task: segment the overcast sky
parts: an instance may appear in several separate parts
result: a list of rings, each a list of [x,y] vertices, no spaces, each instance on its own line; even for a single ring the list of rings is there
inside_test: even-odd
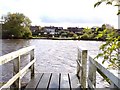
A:
[[[100,6],[96,8],[94,8],[94,3],[98,0],[0,0],[0,17],[1,15],[5,15],[9,12],[14,13],[14,12],[18,12],[22,13],[28,17],[29,17],[32,22],[32,25],[49,26],[47,25],[61,26],[66,27],[70,26],[85,27],[100,26],[105,23],[108,24],[110,24],[116,28],[118,27],[118,17],[116,14],[118,9],[115,7],[108,5],[103,4]]]

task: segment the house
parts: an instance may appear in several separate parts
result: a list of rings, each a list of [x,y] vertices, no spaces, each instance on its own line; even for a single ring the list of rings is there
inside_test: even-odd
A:
[[[31,32],[35,32],[39,30],[39,26],[30,26],[30,28]]]
[[[46,26],[43,28],[44,34],[54,34],[55,32],[55,27],[53,26]]]
[[[40,29],[40,26],[30,26],[30,29],[32,33],[32,35],[39,35],[41,27]]]
[[[44,33],[52,34],[52,35],[60,33],[58,32],[63,29],[63,27],[59,27],[49,26],[45,26],[44,29]]]
[[[60,34],[60,33],[63,29],[63,27],[56,27],[55,32],[55,34]]]
[[[73,27],[69,27],[66,29],[70,32],[72,32],[77,34],[79,34],[77,33],[82,34],[82,31],[85,29],[83,28]]]

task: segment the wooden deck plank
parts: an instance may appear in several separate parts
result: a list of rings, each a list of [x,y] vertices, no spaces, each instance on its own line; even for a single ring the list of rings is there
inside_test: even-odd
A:
[[[65,90],[67,89],[68,90],[70,89],[70,85],[69,85],[69,78],[68,78],[68,74],[63,74],[63,73],[61,74],[61,78],[60,78],[60,89],[65,89]],[[66,88],[66,89],[65,88]]]
[[[69,73],[70,82],[71,86],[71,89],[73,90],[76,89],[74,90],[79,89],[80,89],[80,84],[78,79],[76,75],[72,73]]]
[[[24,90],[30,89],[30,88],[34,89],[38,86],[37,85],[39,82],[43,74],[44,73],[36,73],[34,78],[32,79],[31,80],[26,87],[26,89]]]
[[[48,87],[49,82],[51,74],[52,73],[44,73],[44,74],[41,79],[36,89],[39,90],[40,88],[47,89]]]
[[[57,90],[61,89],[64,90],[64,89],[67,90],[79,90],[77,89],[81,90],[78,78],[77,77],[75,74],[65,74],[61,73],[63,74],[55,73],[50,74],[52,73],[43,73],[45,74],[41,73],[37,75],[36,76],[36,77],[30,81],[30,82],[27,86],[25,90],[26,90],[31,88],[35,90],[38,89],[36,90],[42,89]]]
[[[49,86],[49,90],[55,89],[58,90],[59,88],[59,73],[53,73],[51,79]]]

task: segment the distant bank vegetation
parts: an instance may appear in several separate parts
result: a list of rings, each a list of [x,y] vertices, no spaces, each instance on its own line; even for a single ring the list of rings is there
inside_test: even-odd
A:
[[[1,34],[3,39],[20,39],[37,38],[56,39],[69,39],[86,40],[106,40],[107,38],[107,33],[115,31],[117,36],[118,35],[120,34],[120,30],[118,29],[114,29],[114,27],[108,24],[104,24],[100,27],[85,28],[81,27],[82,28],[74,27],[68,27],[67,29],[63,29],[63,27],[46,26],[45,27],[35,26],[31,26],[31,20],[27,17],[24,15],[20,13],[9,13],[5,16],[3,16],[4,22],[4,24],[2,24],[2,34]],[[104,31],[106,30],[107,32]]]

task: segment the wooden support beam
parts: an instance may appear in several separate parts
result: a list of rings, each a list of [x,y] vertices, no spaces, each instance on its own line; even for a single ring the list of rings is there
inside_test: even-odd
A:
[[[35,74],[34,67],[34,63],[33,63],[30,68],[31,70],[31,79],[34,78],[34,72]],[[30,63],[33,59],[34,61],[34,48],[30,53]]]
[[[91,82],[93,86],[94,85],[95,88],[96,86],[96,73],[97,69],[95,65],[92,63],[90,59],[89,60],[89,69],[88,74],[88,78]],[[88,82],[88,84],[89,84],[89,83]]]
[[[81,80],[81,86],[84,88],[88,88],[86,87],[87,75],[87,50],[83,50],[82,53],[82,57],[81,58],[82,60],[81,65],[82,63],[82,67]]]
[[[17,74],[18,72],[19,74],[20,68],[20,56],[18,57],[17,58],[13,60],[13,76]],[[19,76],[18,78],[13,84],[14,87],[19,90],[21,87],[21,80]]]

